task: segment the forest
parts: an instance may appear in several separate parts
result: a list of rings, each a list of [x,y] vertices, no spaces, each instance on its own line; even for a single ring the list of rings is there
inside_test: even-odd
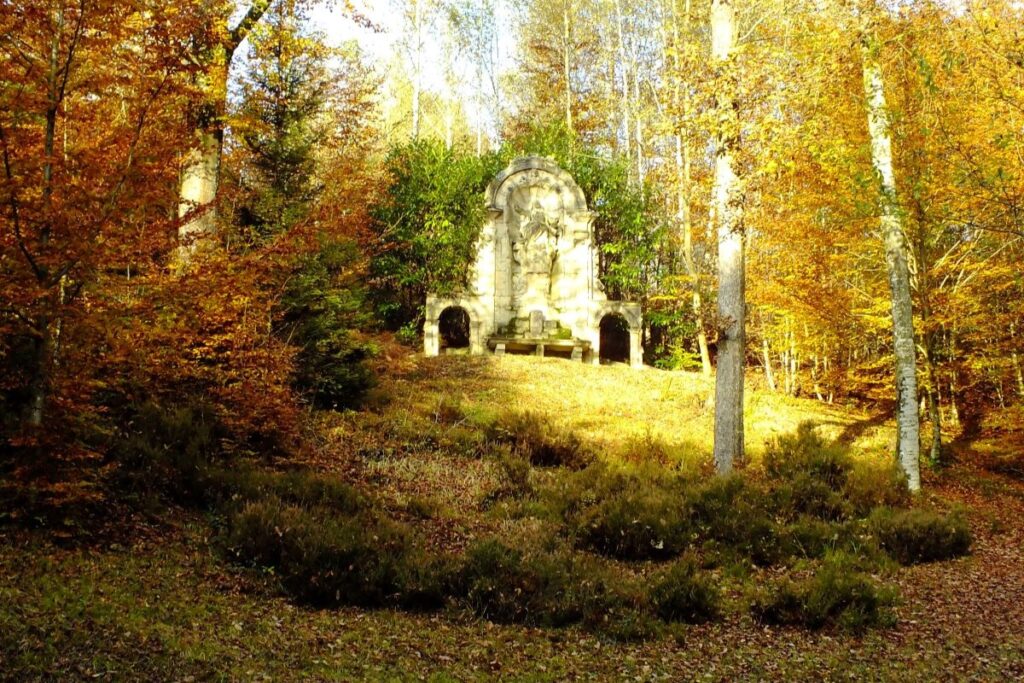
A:
[[[1024,673],[1024,3],[1006,0],[290,0],[0,0],[0,680],[804,680],[1012,680]],[[503,169],[524,156],[548,158],[575,179],[591,210],[597,276],[608,297],[640,304],[643,369],[554,358],[423,353],[427,296],[465,292],[488,213],[486,188]]]

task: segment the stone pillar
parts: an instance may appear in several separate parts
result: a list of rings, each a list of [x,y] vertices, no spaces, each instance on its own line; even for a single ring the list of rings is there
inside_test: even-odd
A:
[[[634,368],[643,368],[643,360],[641,342],[641,331],[638,329],[631,328],[629,333],[630,343],[630,366]]]
[[[483,323],[479,320],[471,320],[470,325],[470,354],[475,355],[480,355],[484,353],[484,341],[481,328]]]
[[[424,326],[424,354],[429,357],[439,356],[439,330],[437,321],[432,321],[428,319]]]

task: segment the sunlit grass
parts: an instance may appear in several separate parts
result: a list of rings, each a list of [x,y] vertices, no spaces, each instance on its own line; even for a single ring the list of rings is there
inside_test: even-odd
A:
[[[625,464],[653,461],[687,470],[700,470],[710,467],[713,444],[713,405],[714,382],[697,373],[660,371],[653,369],[635,370],[623,365],[594,366],[548,358],[507,356],[497,357],[443,357],[423,360],[384,379],[376,400],[387,402],[382,411],[387,415],[385,433],[414,444],[428,432],[440,432],[442,440],[465,424],[471,427],[491,421],[503,413],[528,411],[541,415],[559,429],[573,432],[609,462]],[[870,416],[848,407],[831,406],[813,399],[798,399],[748,388],[745,411],[747,456],[756,467],[767,441],[779,435],[792,432],[801,422],[812,421],[826,438],[835,438],[859,422],[869,423]],[[855,430],[854,450],[868,457],[881,456],[888,451],[892,430],[888,424]],[[464,416],[454,424],[439,424],[438,413],[456,405]],[[352,417],[350,429],[358,433],[360,423],[370,426],[379,437],[381,424]]]

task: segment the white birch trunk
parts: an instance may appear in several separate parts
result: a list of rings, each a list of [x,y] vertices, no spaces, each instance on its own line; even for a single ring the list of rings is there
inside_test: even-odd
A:
[[[712,58],[721,77],[717,98],[718,130],[716,134],[715,167],[715,182],[713,200],[718,241],[718,318],[719,336],[716,380],[714,457],[717,471],[722,474],[731,471],[735,462],[744,458],[744,426],[743,422],[745,335],[745,273],[742,204],[733,157],[738,138],[738,115],[732,93],[733,67],[730,63],[736,40],[733,0],[713,0],[711,11]]]
[[[878,56],[878,39],[868,28],[862,34],[863,77],[873,164],[879,186],[880,223],[884,242],[891,298],[897,395],[898,399],[898,459],[908,478],[908,487],[913,491],[920,490],[920,429],[917,396],[916,362],[907,246],[898,203],[893,163],[889,116],[884,93],[884,83]]]

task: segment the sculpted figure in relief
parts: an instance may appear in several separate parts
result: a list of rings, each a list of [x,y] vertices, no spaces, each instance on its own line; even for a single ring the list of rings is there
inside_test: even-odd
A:
[[[513,305],[518,306],[522,297],[531,289],[546,296],[551,288],[551,277],[558,254],[558,241],[564,223],[561,204],[557,194],[542,186],[527,186],[516,191],[509,203],[513,227],[510,232],[513,262],[512,275]]]

